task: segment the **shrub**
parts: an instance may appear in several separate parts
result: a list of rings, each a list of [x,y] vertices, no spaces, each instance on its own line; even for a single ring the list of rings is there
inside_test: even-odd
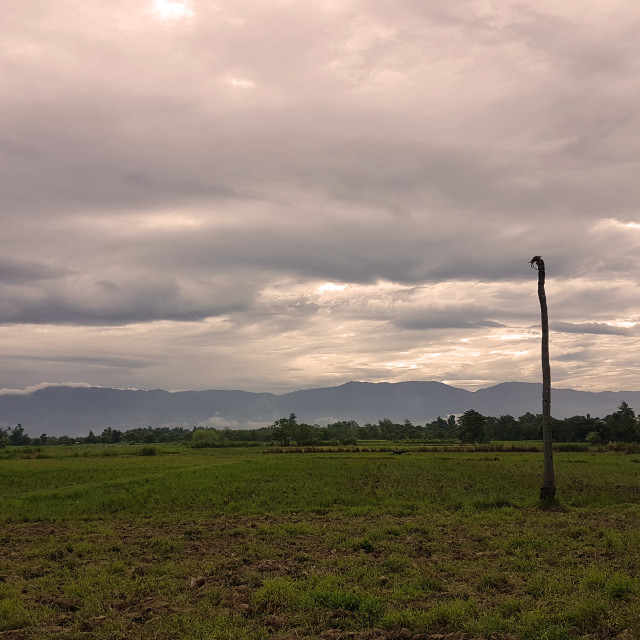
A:
[[[144,456],[155,456],[157,453],[156,447],[150,446],[145,446],[144,448],[143,446],[139,452],[139,455]]]

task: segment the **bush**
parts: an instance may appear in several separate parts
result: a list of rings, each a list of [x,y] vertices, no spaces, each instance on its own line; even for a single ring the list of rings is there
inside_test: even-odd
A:
[[[224,446],[224,440],[221,434],[215,430],[211,429],[202,429],[195,430],[192,435],[192,446],[196,448],[204,448],[211,447],[215,448]]]
[[[151,446],[147,446],[145,447],[141,447],[143,448],[139,451],[139,455],[144,456],[155,456],[157,453],[156,447]]]
[[[594,445],[599,444],[602,442],[601,437],[599,433],[595,431],[592,431],[587,434],[586,439],[586,443],[587,441],[590,445]]]

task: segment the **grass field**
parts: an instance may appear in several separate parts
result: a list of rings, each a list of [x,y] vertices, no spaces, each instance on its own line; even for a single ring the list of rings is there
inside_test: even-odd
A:
[[[262,449],[197,449],[156,444],[155,455],[139,455],[143,447],[96,447],[46,448],[37,453],[0,458],[0,638],[193,639],[330,638],[378,639],[473,638],[557,640],[567,638],[640,638],[640,456],[605,452],[556,452],[559,506],[542,510],[537,501],[542,458],[540,453],[498,452],[321,453],[265,454]]]

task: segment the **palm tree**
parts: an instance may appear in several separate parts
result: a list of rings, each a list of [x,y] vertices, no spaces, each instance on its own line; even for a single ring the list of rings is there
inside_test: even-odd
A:
[[[549,339],[548,314],[545,290],[545,265],[543,259],[539,256],[534,256],[530,262],[531,267],[538,270],[538,294],[541,310],[542,339],[541,350],[543,385],[542,394],[542,419],[544,464],[543,471],[543,483],[540,489],[540,499],[544,501],[552,501],[555,497],[556,492],[553,453],[550,403],[551,389],[549,355]]]

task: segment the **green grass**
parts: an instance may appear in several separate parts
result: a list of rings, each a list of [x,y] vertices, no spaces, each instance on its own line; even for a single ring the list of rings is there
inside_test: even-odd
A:
[[[155,455],[141,455],[141,446],[73,448],[42,448],[50,457],[7,455],[0,459],[0,632],[12,632],[12,638],[170,639],[317,638],[394,638],[406,634],[448,634],[469,638],[559,639],[640,636],[640,467],[636,457],[614,452],[556,452],[559,506],[542,510],[537,500],[542,462],[540,453],[478,451],[342,453],[264,454],[261,449],[193,449],[172,445],[155,445]]]

